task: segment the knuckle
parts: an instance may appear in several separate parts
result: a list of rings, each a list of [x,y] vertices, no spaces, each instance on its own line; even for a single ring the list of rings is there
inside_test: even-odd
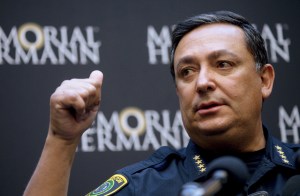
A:
[[[65,92],[64,94],[66,98],[67,99],[71,101],[69,102],[76,102],[80,96],[79,95],[76,91],[70,90],[72,91]]]

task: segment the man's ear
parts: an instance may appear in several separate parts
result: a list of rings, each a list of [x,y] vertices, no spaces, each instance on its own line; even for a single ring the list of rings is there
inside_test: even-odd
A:
[[[261,69],[260,73],[262,82],[262,89],[261,87],[262,96],[263,100],[264,100],[269,97],[272,91],[275,77],[275,72],[273,66],[270,64],[265,64]]]

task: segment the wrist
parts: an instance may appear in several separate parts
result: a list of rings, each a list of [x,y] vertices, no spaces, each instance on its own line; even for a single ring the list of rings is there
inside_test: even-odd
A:
[[[75,137],[73,138],[69,137],[65,137],[61,135],[58,134],[50,129],[49,128],[48,134],[46,138],[46,145],[48,145],[60,147],[65,148],[76,149],[80,141],[81,136]]]

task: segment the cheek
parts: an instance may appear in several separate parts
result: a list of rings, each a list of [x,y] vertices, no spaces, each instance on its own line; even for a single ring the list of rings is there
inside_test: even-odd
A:
[[[192,115],[193,102],[194,94],[189,87],[185,86],[177,89],[177,94],[179,101],[179,105],[181,112],[183,122],[185,126],[187,126],[186,122],[190,119],[192,119],[193,113]]]
[[[227,89],[230,90],[233,95],[244,97],[248,94],[256,93],[261,91],[261,80],[255,70],[243,69],[241,70],[236,72],[235,74],[228,78],[222,78],[224,79],[223,83],[228,85]]]
[[[177,94],[179,101],[181,107],[186,107],[191,104],[192,104],[192,102],[194,94],[193,89],[192,90],[191,86],[180,86],[178,87],[177,88]]]
[[[234,79],[227,82],[228,86],[224,90],[230,101],[232,101],[233,106],[234,106],[238,107],[235,109],[240,110],[252,110],[250,109],[254,107],[258,107],[261,103],[261,97],[262,99],[261,90],[261,85],[258,79],[254,77],[244,76],[244,77],[243,81],[240,77]]]

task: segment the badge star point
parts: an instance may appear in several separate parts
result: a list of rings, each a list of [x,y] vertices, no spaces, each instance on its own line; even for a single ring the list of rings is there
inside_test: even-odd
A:
[[[193,159],[195,160],[199,160],[200,158],[200,156],[199,155],[195,155]]]

